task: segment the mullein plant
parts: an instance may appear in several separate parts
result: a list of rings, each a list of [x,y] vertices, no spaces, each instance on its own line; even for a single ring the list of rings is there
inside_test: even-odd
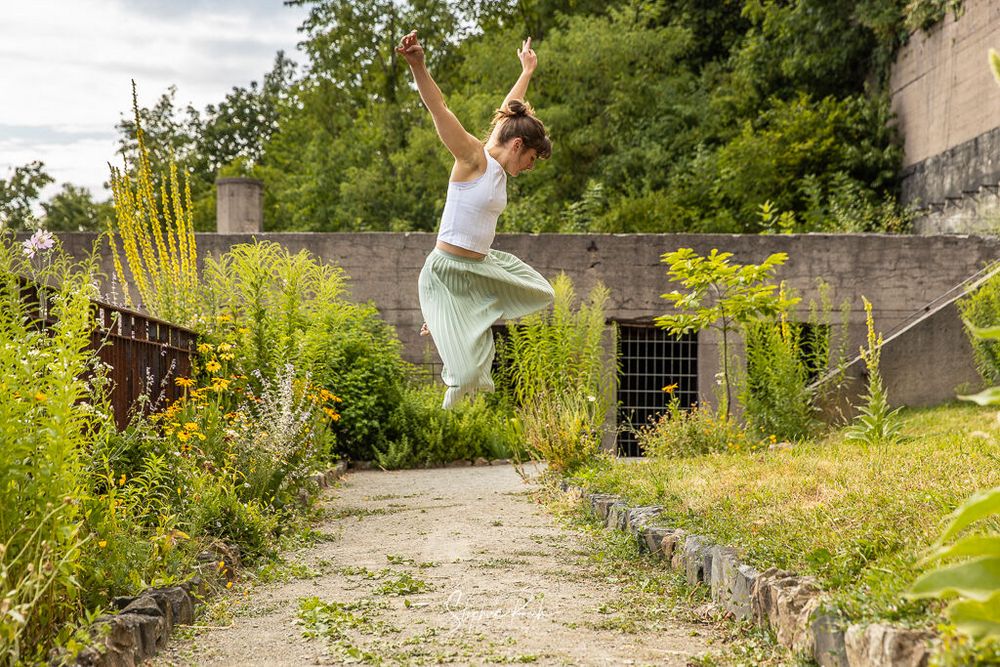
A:
[[[123,287],[125,304],[132,308],[134,304],[118,247],[120,242],[139,300],[139,305],[156,317],[181,325],[192,325],[197,318],[199,283],[190,187],[186,174],[181,187],[176,163],[171,162],[168,174],[156,188],[139,112],[135,84],[133,80],[133,108],[138,146],[135,179],[128,173],[128,164],[123,171],[109,164],[117,222],[111,225],[110,241],[116,275]]]
[[[864,405],[859,406],[859,415],[845,433],[845,439],[860,442],[868,446],[879,446],[891,444],[901,438],[902,421],[899,415],[900,408],[891,409],[880,371],[880,357],[883,340],[882,334],[875,331],[871,304],[866,298],[862,297],[866,314],[867,344],[859,349],[867,370],[867,392],[863,397]]]

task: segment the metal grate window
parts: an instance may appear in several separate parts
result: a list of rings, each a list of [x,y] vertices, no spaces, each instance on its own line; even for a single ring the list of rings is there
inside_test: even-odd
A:
[[[618,422],[619,426],[618,451],[619,456],[641,456],[641,451],[633,430],[648,424],[664,411],[670,398],[662,387],[673,384],[679,385],[673,395],[678,396],[682,407],[690,407],[698,399],[697,372],[697,337],[695,333],[676,337],[657,327],[650,325],[631,325],[619,324]]]

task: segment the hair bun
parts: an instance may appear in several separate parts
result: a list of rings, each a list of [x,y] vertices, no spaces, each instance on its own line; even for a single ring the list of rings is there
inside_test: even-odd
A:
[[[506,107],[503,111],[504,115],[509,118],[516,118],[531,115],[531,107],[524,101],[517,99],[512,99],[507,103]]]

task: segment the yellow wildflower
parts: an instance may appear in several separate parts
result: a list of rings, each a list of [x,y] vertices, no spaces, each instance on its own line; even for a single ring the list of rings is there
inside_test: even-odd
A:
[[[197,347],[197,351],[200,353],[205,353],[213,351],[213,346],[207,343],[200,343]]]
[[[178,386],[187,388],[193,386],[194,382],[191,378],[179,377],[175,379],[175,384]]]
[[[196,431],[199,429],[199,425],[195,422],[187,422],[184,424],[184,428],[189,431]]]
[[[185,442],[191,438],[190,434],[184,431],[179,431],[176,435],[181,442]]]
[[[220,359],[224,360],[225,361],[233,360],[236,356],[232,353],[227,353],[222,353],[219,355]]]
[[[220,352],[226,352],[230,351],[233,347],[233,345],[229,343],[222,343],[218,345],[217,350]]]
[[[127,478],[125,473],[121,473],[123,474],[119,477],[118,485],[123,487],[126,482]]]
[[[107,546],[107,540],[101,540],[98,542],[98,546],[103,549],[104,548]]]
[[[668,394],[673,394],[678,387],[678,383],[673,383],[662,388],[662,391]]]
[[[40,391],[39,391],[35,393],[34,397],[36,401],[40,402],[44,402],[47,398],[46,394]]]
[[[221,368],[221,364],[214,360],[208,362],[205,366],[206,370],[212,373],[219,371]]]

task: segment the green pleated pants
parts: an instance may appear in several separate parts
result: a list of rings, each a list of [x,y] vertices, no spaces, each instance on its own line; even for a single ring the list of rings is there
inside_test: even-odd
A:
[[[513,255],[492,249],[483,260],[457,256],[435,248],[427,258],[419,277],[418,285],[421,310],[444,365],[441,376],[448,388],[444,401],[444,408],[450,408],[464,396],[474,391],[494,391],[491,369],[495,351],[491,326],[500,319],[515,319],[542,309],[551,304],[554,296],[552,286],[538,272]]]

